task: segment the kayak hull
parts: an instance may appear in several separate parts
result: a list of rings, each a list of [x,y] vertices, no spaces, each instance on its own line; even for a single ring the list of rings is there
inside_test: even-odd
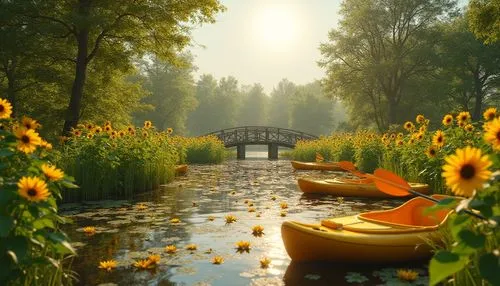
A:
[[[356,197],[379,198],[392,198],[394,197],[378,190],[374,183],[363,184],[343,182],[337,179],[329,180],[314,180],[303,178],[298,178],[298,184],[301,190],[305,193],[330,194],[330,195],[346,197]],[[428,185],[417,183],[409,183],[415,191],[428,195],[429,189]]]
[[[319,225],[310,225],[297,222],[286,221],[282,225],[281,232],[283,241],[287,252],[293,261],[327,261],[349,263],[383,263],[400,262],[424,259],[432,256],[431,249],[425,242],[425,238],[431,238],[436,231],[432,231],[397,234],[375,234],[357,233],[345,230],[332,230]]]
[[[367,212],[349,216],[322,220],[319,224],[309,224],[291,221],[286,221],[282,224],[281,231],[283,241],[287,252],[293,261],[326,261],[348,263],[388,263],[418,260],[429,258],[432,254],[432,250],[428,243],[439,244],[441,239],[440,229],[445,223],[451,211],[444,209],[428,214],[427,209],[435,204],[434,202],[420,197],[416,197],[393,209]],[[431,195],[435,199],[439,200],[449,197],[441,195]]]
[[[345,170],[341,168],[336,165],[336,163],[315,162],[307,162],[295,161],[291,161],[292,167],[296,170],[312,170],[333,171],[343,171]]]

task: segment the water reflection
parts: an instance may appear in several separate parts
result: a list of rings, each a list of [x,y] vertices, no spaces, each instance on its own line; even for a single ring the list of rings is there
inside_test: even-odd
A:
[[[158,191],[139,196],[133,201],[102,202],[90,204],[68,204],[63,207],[64,212],[76,222],[65,229],[77,246],[79,255],[74,262],[74,270],[80,275],[80,285],[94,285],[102,283],[115,283],[121,285],[257,285],[280,284],[301,285],[326,282],[330,285],[342,285],[346,272],[338,267],[336,272],[322,264],[315,264],[305,267],[291,264],[281,239],[281,223],[286,220],[314,222],[327,217],[352,214],[375,208],[396,206],[400,201],[384,200],[367,200],[346,198],[342,200],[332,196],[305,196],[297,187],[296,180],[299,176],[332,177],[333,173],[307,172],[293,172],[289,161],[246,160],[227,162],[221,165],[205,166],[191,166],[187,175],[178,178],[172,183]],[[131,266],[135,260],[145,258],[150,253],[161,254],[160,266],[154,271],[137,271]],[[97,269],[99,260],[116,259],[120,266],[110,273]],[[250,252],[237,253],[235,243],[240,240],[251,242]],[[81,227],[94,225],[98,232],[92,236],[84,235]],[[254,225],[263,225],[265,234],[259,237],[251,234]],[[268,269],[261,269],[259,259],[266,256],[272,261]],[[170,255],[164,251],[166,245],[176,245],[178,252]],[[210,262],[216,254],[224,258],[223,265],[215,265]],[[226,224],[224,218],[229,213],[237,218],[236,223]],[[286,216],[280,216],[282,201],[287,203]],[[197,250],[192,252],[184,248],[189,244],[197,244]],[[171,223],[171,218],[178,218],[180,223]],[[321,279],[315,279],[314,273],[319,273]]]

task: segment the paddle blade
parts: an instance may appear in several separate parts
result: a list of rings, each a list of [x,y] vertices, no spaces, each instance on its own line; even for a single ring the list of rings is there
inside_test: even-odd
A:
[[[393,173],[387,170],[383,169],[376,169],[371,177],[374,179],[376,187],[381,191],[387,194],[394,196],[406,196],[410,194],[408,190],[412,187],[404,179]]]

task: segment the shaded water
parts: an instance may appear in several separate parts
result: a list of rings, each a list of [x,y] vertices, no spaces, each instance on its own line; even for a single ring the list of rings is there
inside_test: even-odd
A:
[[[72,267],[79,275],[81,285],[95,285],[103,283],[114,283],[120,285],[350,285],[378,285],[399,283],[391,266],[351,266],[320,263],[306,264],[291,263],[283,244],[280,231],[281,223],[286,220],[316,222],[327,217],[349,215],[372,209],[390,208],[402,202],[397,200],[373,200],[346,198],[342,200],[332,196],[305,196],[298,188],[296,181],[299,176],[331,177],[342,173],[293,172],[289,161],[247,160],[243,161],[229,161],[219,165],[190,165],[187,176],[179,177],[172,183],[155,192],[142,195],[131,201],[109,201],[81,204],[68,204],[62,206],[63,213],[74,220],[74,224],[65,227],[79,254]],[[135,260],[146,258],[151,253],[161,254],[161,264],[154,270],[138,271],[131,266]],[[98,269],[99,261],[113,259],[118,260],[118,268],[111,272]],[[423,263],[409,265],[397,265],[392,267],[410,267],[421,272],[420,277],[413,285],[425,283]],[[237,253],[235,243],[240,240],[251,241],[250,252]],[[253,236],[251,228],[255,225],[263,225],[265,234],[260,237]],[[98,232],[92,236],[85,235],[81,229],[85,226],[95,226]],[[272,260],[269,269],[261,269],[259,259],[265,256]],[[225,260],[222,265],[213,265],[210,260],[216,255],[221,255]],[[176,245],[178,252],[172,255],[165,252],[164,247],[171,244]],[[238,218],[236,223],[226,224],[224,218],[228,213]],[[193,251],[186,250],[185,245],[195,243],[199,249]],[[286,216],[282,216],[281,202],[287,202]],[[170,223],[171,218],[179,218],[181,223]],[[349,284],[345,281],[346,274],[354,284]],[[365,283],[360,275],[368,279]]]

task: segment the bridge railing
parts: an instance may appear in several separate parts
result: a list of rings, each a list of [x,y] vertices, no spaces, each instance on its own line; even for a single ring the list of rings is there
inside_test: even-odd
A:
[[[210,133],[206,135],[214,135],[223,141],[226,147],[242,144],[268,144],[275,143],[282,146],[290,147],[294,147],[298,140],[305,140],[316,139],[317,136],[295,130],[277,127],[257,126],[243,126],[241,127],[237,127],[225,129]]]

